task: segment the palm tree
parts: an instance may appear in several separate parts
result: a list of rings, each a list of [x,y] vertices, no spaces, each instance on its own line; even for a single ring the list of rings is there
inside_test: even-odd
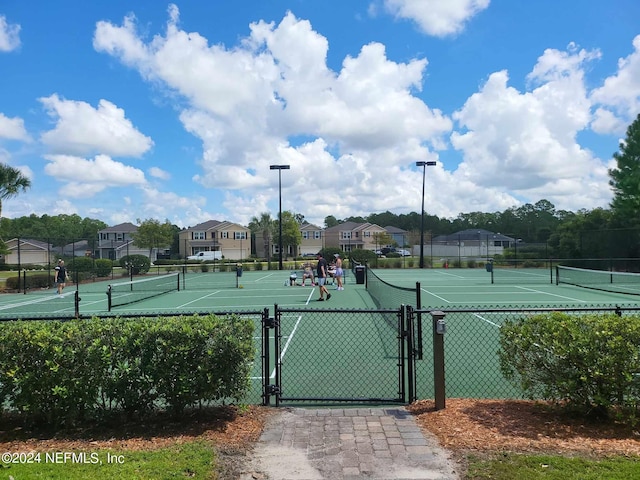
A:
[[[2,215],[2,202],[7,199],[17,196],[21,191],[24,192],[32,185],[30,179],[26,177],[17,169],[5,164],[0,164],[0,219]]]
[[[270,261],[270,248],[271,232],[275,221],[271,217],[270,213],[266,212],[262,212],[259,217],[253,217],[249,225],[250,230],[257,235],[261,233],[263,240],[263,247],[267,257],[267,261]]]

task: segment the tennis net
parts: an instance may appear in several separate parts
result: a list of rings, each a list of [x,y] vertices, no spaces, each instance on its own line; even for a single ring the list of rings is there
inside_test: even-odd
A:
[[[170,273],[162,275],[137,280],[115,283],[108,286],[107,294],[108,298],[108,309],[110,312],[113,307],[126,305],[181,289],[179,281],[180,277],[179,273]]]
[[[397,309],[403,304],[412,306],[419,309],[418,292],[417,287],[412,288],[393,285],[383,280],[373,272],[372,268],[366,267],[366,287],[369,294],[378,308],[383,309]]]
[[[492,284],[508,284],[512,285],[525,284],[552,284],[554,271],[551,260],[547,259],[530,259],[524,260],[502,259],[494,261],[490,265],[490,280]]]
[[[568,284],[581,287],[616,293],[640,295],[640,274],[636,273],[608,271],[602,270],[594,270],[572,267],[558,265],[556,268],[556,284]]]

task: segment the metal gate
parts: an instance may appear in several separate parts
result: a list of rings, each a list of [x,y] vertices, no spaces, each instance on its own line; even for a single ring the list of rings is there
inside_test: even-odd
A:
[[[281,308],[275,305],[274,316],[263,319],[262,343],[263,405],[270,405],[273,398],[275,405],[304,402],[327,403],[347,402],[358,403],[408,403],[415,398],[415,371],[414,326],[403,305],[396,309],[364,310],[330,310]]]

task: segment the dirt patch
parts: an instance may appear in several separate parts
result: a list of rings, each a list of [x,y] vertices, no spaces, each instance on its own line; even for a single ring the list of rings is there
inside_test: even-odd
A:
[[[587,419],[567,414],[544,403],[531,401],[447,399],[445,409],[436,411],[434,401],[419,401],[409,407],[421,427],[434,434],[444,448],[458,452],[517,452],[596,456],[619,455],[640,456],[640,431],[610,419]]]

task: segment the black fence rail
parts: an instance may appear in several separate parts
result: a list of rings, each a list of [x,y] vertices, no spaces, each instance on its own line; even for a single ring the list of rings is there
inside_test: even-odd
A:
[[[422,308],[400,305],[396,308],[376,309],[315,309],[275,307],[249,311],[206,311],[221,316],[235,315],[252,317],[255,331],[256,361],[246,402],[266,405],[358,403],[405,404],[419,399],[434,398],[437,408],[445,408],[447,398],[523,398],[522,392],[501,375],[498,355],[501,326],[507,321],[542,313],[563,312],[575,315],[614,313],[624,321],[625,315],[640,314],[640,304],[612,306],[608,305],[583,307],[534,307],[502,306],[498,308]],[[61,299],[51,294],[45,301],[49,314],[38,319],[68,319],[78,316],[77,305],[80,300],[78,291]],[[191,315],[205,312],[167,312],[159,314],[129,312],[119,317]],[[70,309],[69,313],[59,314],[51,311],[51,305],[60,310]],[[11,320],[0,312],[0,320]]]

